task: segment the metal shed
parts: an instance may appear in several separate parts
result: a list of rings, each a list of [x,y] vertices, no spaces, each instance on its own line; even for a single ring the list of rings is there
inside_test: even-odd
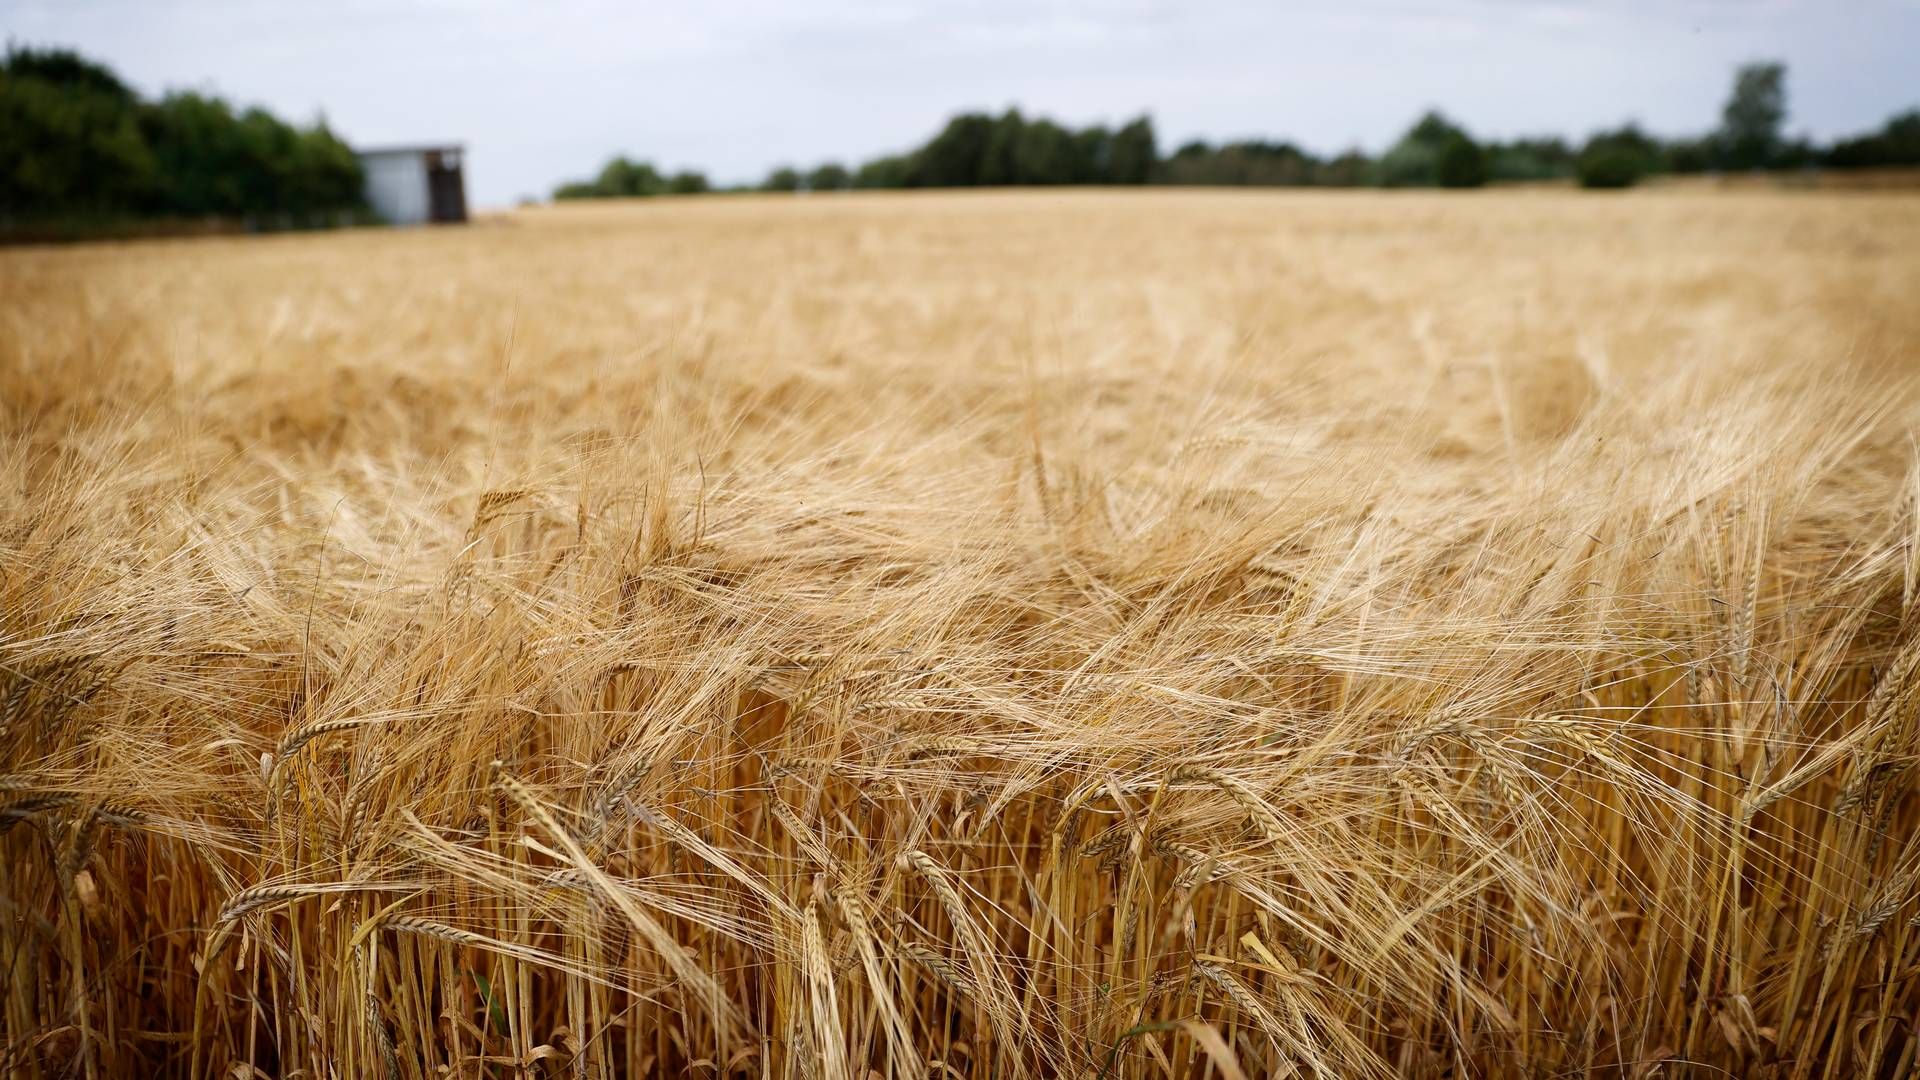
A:
[[[398,225],[459,222],[468,220],[463,169],[464,148],[458,144],[372,148],[356,151],[365,175],[365,193],[368,204],[390,223]]]

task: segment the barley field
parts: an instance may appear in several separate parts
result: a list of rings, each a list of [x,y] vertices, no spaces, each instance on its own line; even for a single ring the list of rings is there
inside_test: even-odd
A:
[[[661,199],[517,212],[462,228],[0,250],[0,1075],[28,1077],[616,1077],[1911,1076],[1920,1038],[1920,195],[1747,192],[1300,194],[1147,192]]]

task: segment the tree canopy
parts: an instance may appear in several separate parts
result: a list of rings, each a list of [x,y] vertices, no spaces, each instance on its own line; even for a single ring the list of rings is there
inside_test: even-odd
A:
[[[1895,116],[1879,131],[1845,139],[1826,149],[1783,136],[1787,113],[1786,68],[1768,60],[1738,67],[1718,127],[1704,134],[1663,140],[1631,122],[1592,133],[1583,143],[1547,133],[1504,141],[1479,139],[1439,109],[1428,109],[1377,159],[1354,148],[1325,158],[1294,142],[1259,138],[1186,142],[1162,157],[1151,117],[1142,115],[1115,129],[1099,124],[1076,128],[1011,108],[997,115],[979,111],[954,114],[926,143],[902,152],[882,155],[850,168],[831,161],[807,171],[789,164],[774,169],[756,189],[781,192],[898,188],[1052,185],[1354,186],[1474,188],[1490,182],[1569,180],[1590,187],[1626,187],[1653,175],[1730,169],[1920,165],[1920,108]],[[653,195],[672,190],[666,182],[638,185],[611,184],[601,180],[563,185],[556,196]]]
[[[560,199],[633,197],[699,193],[710,189],[704,173],[684,171],[670,175],[662,174],[651,162],[632,160],[622,155],[608,161],[593,180],[567,183],[555,190],[555,198]]]
[[[339,212],[364,210],[361,167],[353,152],[320,121],[305,127],[291,125],[258,108],[239,110],[219,98],[195,93],[174,93],[152,102],[144,101],[109,69],[68,50],[11,48],[0,66],[0,227],[63,221],[222,216],[298,225],[321,223]]]
[[[1740,169],[1763,168],[1775,164],[1781,148],[1781,129],[1787,114],[1785,65],[1778,62],[1760,62],[1743,65],[1737,70],[1733,87],[1722,113],[1722,121],[1718,134],[1720,162],[1725,168]]]
[[[1878,131],[1837,142],[1826,154],[1826,163],[1838,167],[1884,167],[1920,164],[1920,107],[1895,115]]]

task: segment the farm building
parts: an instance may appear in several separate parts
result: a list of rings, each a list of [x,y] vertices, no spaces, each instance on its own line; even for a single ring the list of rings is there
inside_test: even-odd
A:
[[[462,146],[453,145],[389,147],[356,151],[365,175],[365,196],[372,209],[394,225],[461,222],[467,219]]]

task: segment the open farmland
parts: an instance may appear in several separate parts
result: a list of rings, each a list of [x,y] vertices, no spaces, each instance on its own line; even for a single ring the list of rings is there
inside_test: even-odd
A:
[[[19,1076],[842,1076],[1637,1075],[1679,1061],[1747,1075],[1908,1075],[1920,1044],[1920,471],[1920,196],[1736,193],[1333,195],[1082,193],[662,200],[522,212],[467,228],[0,251],[0,1071]]]

